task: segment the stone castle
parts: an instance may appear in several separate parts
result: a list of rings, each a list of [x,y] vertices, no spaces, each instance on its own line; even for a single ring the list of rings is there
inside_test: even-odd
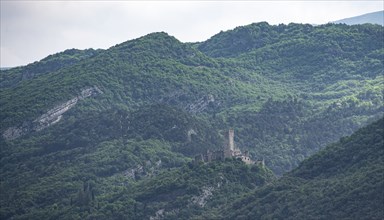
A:
[[[226,135],[225,142],[223,148],[219,150],[212,151],[208,150],[205,154],[199,154],[195,156],[195,163],[204,162],[208,162],[221,160],[225,160],[225,158],[240,158],[244,163],[249,164],[259,164],[263,166],[264,166],[264,160],[253,161],[249,156],[249,152],[245,150],[243,154],[240,149],[235,145],[234,138],[234,130],[230,129]]]

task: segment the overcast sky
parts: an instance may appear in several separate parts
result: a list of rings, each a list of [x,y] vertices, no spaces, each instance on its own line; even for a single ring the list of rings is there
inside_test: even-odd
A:
[[[40,60],[46,56],[72,48],[82,49],[91,48],[99,48],[106,49],[112,46],[153,32],[164,31],[183,42],[193,42],[206,40],[216,33],[255,22],[266,21],[271,24],[290,23],[290,22],[316,24],[323,24],[328,22],[372,12],[383,10],[384,6],[383,0],[347,1],[256,1],[113,1],[21,1],[1,0],[1,67],[10,67],[24,65]]]

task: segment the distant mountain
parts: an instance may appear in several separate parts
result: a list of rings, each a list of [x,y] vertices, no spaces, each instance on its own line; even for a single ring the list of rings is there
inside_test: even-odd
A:
[[[159,219],[163,216],[175,219],[179,216],[198,216],[211,208],[215,217],[228,201],[225,195],[231,195],[231,201],[262,185],[253,183],[264,179],[270,184],[269,169],[279,176],[295,168],[305,159],[337,140],[382,117],[384,113],[384,48],[384,26],[368,24],[352,26],[342,24],[330,24],[315,26],[299,24],[273,25],[261,22],[218,33],[205,42],[186,44],[163,32],[149,34],[114,46],[105,50],[69,50],[49,56],[41,61],[24,66],[1,71],[0,86],[0,219],[147,219]],[[195,154],[222,149],[225,133],[230,128],[235,129],[235,145],[242,150],[248,150],[251,159],[265,159],[266,170],[262,171],[233,160],[195,166],[191,162]],[[205,202],[207,207],[199,206]],[[189,201],[204,201],[195,203]]]
[[[384,25],[384,11],[376,11],[378,12],[374,12],[365,14],[362,15],[349,18],[342,19],[340,20],[334,21],[331,23],[341,23],[349,25],[363,24],[368,23],[375,24]]]
[[[384,118],[372,124],[361,129],[349,137],[343,138],[337,143],[330,146],[301,163],[298,168],[287,174],[275,183],[257,190],[253,193],[242,198],[232,204],[232,206],[223,208],[220,213],[224,213],[219,219],[378,219],[384,219],[384,211],[383,207],[384,197]]]

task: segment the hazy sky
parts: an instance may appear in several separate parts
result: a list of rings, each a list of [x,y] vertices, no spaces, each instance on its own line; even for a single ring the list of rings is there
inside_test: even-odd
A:
[[[35,1],[1,0],[1,67],[10,67],[27,64],[42,59],[48,55],[72,48],[84,49],[89,48],[108,48],[112,46],[153,32],[164,31],[183,42],[204,41],[219,32],[255,22],[266,21],[271,24],[275,24],[295,22],[300,23],[321,24],[345,18],[382,10],[384,6],[383,0],[347,1],[321,1],[317,0],[311,1],[220,1]]]

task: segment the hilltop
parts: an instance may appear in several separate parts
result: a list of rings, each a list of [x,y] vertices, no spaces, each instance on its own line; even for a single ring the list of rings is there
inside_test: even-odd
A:
[[[366,24],[360,25],[331,24],[316,26],[299,24],[273,25],[263,22],[240,27],[212,36],[208,41],[197,43],[183,43],[164,32],[154,33],[116,45],[106,50],[69,50],[49,56],[41,61],[21,67],[1,71],[0,90],[0,143],[1,151],[0,186],[1,218],[40,218],[49,214],[53,218],[67,217],[73,219],[106,217],[137,215],[137,219],[148,218],[158,211],[166,216],[179,215],[184,209],[173,212],[174,203],[189,204],[192,198],[220,183],[220,173],[230,168],[233,172],[223,174],[234,187],[233,198],[246,194],[266,183],[273,182],[273,174],[280,176],[298,167],[301,162],[333,142],[382,117],[384,112],[383,93],[384,28],[379,25]],[[232,160],[198,166],[189,166],[195,155],[222,149],[225,133],[231,128],[236,131],[235,141],[238,148],[254,161],[265,159],[265,169],[261,170]],[[219,210],[226,201],[219,195],[206,204],[214,210]],[[156,188],[165,185],[163,192],[170,193],[176,201],[168,201],[164,195],[156,195]],[[205,210],[187,207],[190,216],[206,215]],[[193,186],[189,186],[187,175],[198,176],[202,178]],[[225,194],[227,188],[221,188],[219,194]],[[259,179],[264,180],[263,184],[255,184]],[[211,175],[216,181],[208,180]],[[155,202],[148,197],[158,198]],[[206,168],[211,172],[204,174]]]
[[[67,113],[63,113],[61,121],[55,124],[56,128],[67,122],[70,114],[76,114],[75,119],[91,112],[102,112],[110,109],[139,110],[141,106],[156,103],[172,106],[212,122],[217,130],[225,130],[229,127],[237,127],[240,148],[249,148],[251,155],[263,155],[267,163],[278,175],[297,166],[299,161],[342,136],[350,134],[365,123],[379,117],[383,112],[382,104],[383,66],[383,27],[371,25],[352,26],[333,24],[318,26],[295,24],[273,26],[263,22],[241,27],[217,34],[205,42],[197,44],[184,44],[163,32],[150,34],[137,39],[125,42],[103,51],[80,51],[72,50],[56,54],[36,63],[2,72],[1,91],[1,133],[12,127],[26,130],[33,122],[49,111],[77,97],[87,88],[97,88],[103,93],[80,101]],[[33,78],[24,77],[25,72],[32,73]],[[69,62],[61,62],[67,59],[77,60]],[[283,119],[285,124],[279,124]]]
[[[343,23],[349,25],[364,24],[368,23],[375,24],[384,25],[384,11],[376,11],[378,12],[374,12],[365,14],[358,16],[343,19],[332,22],[333,23]]]

